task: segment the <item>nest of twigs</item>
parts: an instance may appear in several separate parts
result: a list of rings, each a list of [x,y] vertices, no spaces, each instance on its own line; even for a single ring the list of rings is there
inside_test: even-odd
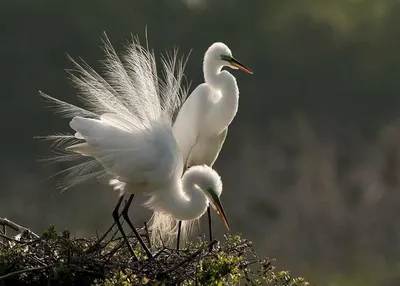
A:
[[[105,285],[109,286],[117,285],[232,285],[240,281],[242,285],[310,285],[302,278],[292,278],[287,271],[276,272],[271,259],[261,259],[252,248],[251,242],[238,236],[226,236],[223,242],[214,241],[210,242],[204,241],[187,245],[183,251],[164,247],[155,250],[152,258],[147,257],[138,245],[136,239],[131,235],[127,237],[140,261],[135,261],[131,259],[124,240],[118,237],[113,237],[98,244],[98,238],[72,238],[67,230],[58,234],[52,225],[40,236],[6,219],[0,219],[0,225],[4,226],[0,233],[0,285]],[[6,227],[13,229],[17,234],[11,235],[6,231]],[[142,228],[137,230],[143,232]]]

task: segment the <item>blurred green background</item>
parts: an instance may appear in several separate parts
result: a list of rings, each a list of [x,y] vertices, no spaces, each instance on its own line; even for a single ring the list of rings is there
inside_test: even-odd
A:
[[[51,156],[48,144],[35,140],[34,136],[69,131],[68,121],[59,118],[46,108],[38,94],[38,90],[76,104],[75,92],[63,69],[72,67],[64,53],[76,58],[81,57],[97,70],[104,55],[99,47],[101,34],[105,30],[118,52],[131,34],[138,34],[144,43],[144,32],[147,25],[150,45],[157,55],[176,46],[186,55],[193,49],[187,65],[186,74],[193,88],[202,82],[202,58],[209,45],[216,41],[222,41],[230,47],[234,55],[254,71],[252,76],[234,70],[241,93],[238,113],[230,128],[226,142],[215,167],[222,177],[224,184],[223,201],[234,232],[239,232],[253,241],[262,254],[277,258],[279,265],[320,285],[400,285],[400,70],[400,0],[283,0],[247,1],[231,0],[101,1],[0,0],[0,128],[1,132],[0,215],[32,228],[39,232],[52,222],[59,228],[68,227],[78,236],[104,232],[111,222],[111,211],[118,197],[108,187],[95,182],[77,187],[61,194],[55,189],[57,177],[49,177],[67,166],[63,164],[47,165],[37,160]],[[133,221],[140,224],[151,216],[141,206],[141,199],[135,201],[131,214]],[[219,220],[215,219],[215,229],[219,236],[225,231]]]

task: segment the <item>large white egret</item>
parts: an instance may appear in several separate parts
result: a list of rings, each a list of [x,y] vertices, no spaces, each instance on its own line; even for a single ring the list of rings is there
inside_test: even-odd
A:
[[[185,91],[180,87],[183,74],[183,65],[176,56],[163,58],[164,80],[160,81],[157,75],[154,53],[140,45],[136,38],[129,44],[123,57],[119,58],[105,35],[105,77],[101,76],[88,66],[74,62],[77,68],[77,74],[71,73],[72,79],[79,91],[80,99],[86,104],[84,109],[43,94],[42,95],[55,104],[59,112],[71,118],[70,127],[75,131],[74,135],[48,136],[68,151],[61,159],[69,160],[86,159],[83,163],[77,164],[67,170],[68,186],[94,178],[106,178],[122,194],[142,193],[150,197],[145,206],[152,210],[178,220],[192,220],[201,217],[206,211],[209,202],[216,208],[225,225],[229,230],[229,225],[219,198],[222,191],[222,181],[216,171],[205,165],[195,166],[185,171],[183,158],[172,130],[172,115],[181,104],[181,98],[185,96]],[[133,198],[132,194],[125,208],[126,213],[124,217],[130,225],[147,253],[151,254],[131,223],[127,214],[127,209]],[[122,195],[112,215],[122,235],[126,238],[120,222],[118,211],[123,197]],[[132,257],[136,258],[127,240]],[[199,106],[199,112],[206,112],[206,110]]]
[[[238,110],[239,92],[238,86],[234,76],[226,70],[222,70],[223,67],[229,67],[235,69],[239,69],[252,75],[252,71],[233,57],[231,51],[224,43],[216,42],[211,45],[206,52],[204,57],[203,68],[205,83],[201,84],[195,89],[182,106],[173,125],[173,133],[181,151],[185,165],[185,169],[198,165],[207,165],[212,167],[216,160],[219,154],[226,137],[229,125],[234,118]],[[155,231],[152,232],[152,242],[156,243],[159,235],[163,235],[163,241],[173,241],[176,231],[178,232],[177,243],[178,248],[182,228],[182,236],[185,240],[193,228],[193,224],[197,221],[185,221],[182,226],[180,221],[177,227],[176,220],[161,213],[156,212],[153,216],[151,221],[150,228],[154,230],[160,229],[161,233],[159,234]],[[210,209],[208,207],[209,228],[210,240],[212,240],[211,217]]]

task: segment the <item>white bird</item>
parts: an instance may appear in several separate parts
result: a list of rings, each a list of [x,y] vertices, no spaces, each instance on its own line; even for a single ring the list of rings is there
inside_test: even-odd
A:
[[[106,178],[121,194],[130,193],[130,194],[141,193],[150,197],[145,206],[152,210],[178,220],[192,220],[200,217],[206,212],[209,202],[216,208],[225,225],[229,230],[229,225],[219,197],[222,192],[222,181],[216,171],[205,165],[196,166],[184,171],[185,163],[172,129],[172,118],[175,111],[181,104],[186,92],[181,85],[184,64],[177,60],[177,56],[163,58],[164,79],[161,83],[157,75],[154,53],[140,45],[137,37],[130,43],[124,56],[120,59],[105,35],[105,78],[101,76],[87,65],[81,65],[75,62],[79,74],[72,74],[72,79],[79,91],[80,98],[86,103],[86,108],[80,108],[41,93],[44,97],[56,104],[59,112],[71,118],[70,127],[75,131],[74,135],[48,136],[68,151],[60,160],[87,159],[82,163],[78,164],[67,170],[68,187],[92,178]],[[125,237],[123,230],[118,220],[119,216],[114,213],[114,219]],[[137,235],[143,247],[148,250],[138,234]],[[117,211],[122,200],[122,195],[116,207]],[[199,107],[199,112],[207,112]],[[131,247],[130,252],[135,257]]]
[[[220,42],[216,42],[209,47],[204,56],[203,69],[205,83],[200,84],[191,94],[182,106],[174,123],[173,128],[173,133],[181,151],[185,164],[184,169],[199,165],[207,165],[212,167],[216,160],[219,154],[226,137],[229,125],[234,118],[238,110],[239,92],[235,77],[227,71],[221,68],[228,67],[235,69],[239,69],[252,75],[252,71],[233,57],[230,49],[224,44]],[[179,244],[181,229],[181,223],[177,225],[177,221],[172,218],[156,212],[153,216],[150,225],[152,231],[152,239],[153,243],[157,242],[159,235],[162,236],[163,241],[173,242],[176,232],[178,232],[177,244],[179,249]],[[182,230],[182,236],[185,240],[193,229],[193,226],[196,220],[188,220],[183,223]],[[211,220],[210,213],[208,211],[209,221],[210,240],[212,240]],[[155,231],[157,229],[161,230],[159,234]]]

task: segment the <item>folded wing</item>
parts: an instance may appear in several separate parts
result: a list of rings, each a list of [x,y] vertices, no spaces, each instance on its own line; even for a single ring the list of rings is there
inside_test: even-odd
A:
[[[201,125],[204,114],[207,110],[205,108],[207,102],[212,96],[212,91],[207,84],[201,84],[195,89],[182,106],[174,123],[173,128],[173,133],[181,151],[184,164],[186,168],[191,166],[187,166],[188,160],[192,151],[196,144],[201,131]]]

